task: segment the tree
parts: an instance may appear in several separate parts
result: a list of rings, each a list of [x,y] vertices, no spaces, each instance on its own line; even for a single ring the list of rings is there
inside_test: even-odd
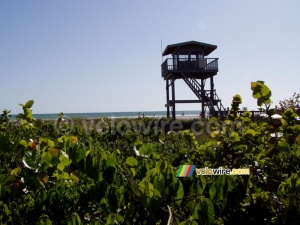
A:
[[[283,112],[289,108],[293,109],[293,111],[300,115],[300,94],[295,92],[291,98],[280,101],[279,102],[279,106],[276,105],[275,107],[276,111],[278,114],[282,114]]]

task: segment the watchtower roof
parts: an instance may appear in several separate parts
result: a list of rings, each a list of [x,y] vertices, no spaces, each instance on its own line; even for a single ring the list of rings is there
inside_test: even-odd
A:
[[[187,41],[189,42],[185,42],[169,45],[167,46],[162,54],[162,56],[165,56],[173,53],[176,49],[180,49],[182,48],[186,49],[187,48],[191,49],[198,48],[202,49],[203,52],[205,56],[209,55],[210,53],[214,51],[217,47],[216,45],[213,45],[205,43],[194,41]]]

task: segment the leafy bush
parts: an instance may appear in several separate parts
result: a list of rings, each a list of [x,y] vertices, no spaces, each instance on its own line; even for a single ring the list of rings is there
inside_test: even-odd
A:
[[[63,122],[63,114],[58,118],[59,126],[34,120],[32,116],[31,108],[34,102],[31,100],[21,106],[24,112],[18,115],[19,124],[9,123],[9,111],[3,111],[0,122],[0,224],[7,224],[181,224],[297,224],[300,218],[300,169],[300,127],[293,109],[286,109],[280,118],[273,115],[276,110],[270,109],[271,91],[263,82],[251,82],[251,88],[259,106],[264,106],[268,117],[259,124],[252,121],[250,112],[238,113],[242,98],[238,94],[233,97],[232,106],[228,118],[223,122],[216,118],[211,119],[211,139],[204,141],[196,137],[190,130],[186,130],[165,134],[154,127],[149,127],[147,132],[138,132],[132,127],[128,130],[121,122],[112,125],[106,118],[102,122],[105,127],[101,130],[90,130],[86,132],[81,128],[70,129],[70,124]],[[190,177],[175,177],[179,166],[183,164],[214,168],[250,168],[250,175],[238,176],[230,175],[206,176],[194,174]],[[144,123],[143,119],[136,119],[136,125]]]

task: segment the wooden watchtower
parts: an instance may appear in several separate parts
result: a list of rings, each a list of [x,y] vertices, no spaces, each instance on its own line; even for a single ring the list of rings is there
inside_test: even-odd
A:
[[[166,82],[166,94],[167,102],[165,106],[167,107],[167,117],[170,117],[170,109],[171,107],[173,121],[176,119],[176,114],[175,103],[201,103],[201,115],[203,118],[207,107],[212,116],[219,116],[221,111],[225,110],[214,88],[214,83],[213,79],[216,74],[217,76],[218,68],[218,58],[204,58],[207,56],[217,48],[217,46],[195,41],[190,41],[188,42],[179,43],[167,46],[161,56],[171,55],[171,58],[165,59],[161,66],[162,76]],[[175,81],[182,78],[194,93],[199,100],[175,100]],[[205,84],[208,79],[210,84],[209,90],[205,88]],[[170,86],[171,88],[171,100],[170,97]]]

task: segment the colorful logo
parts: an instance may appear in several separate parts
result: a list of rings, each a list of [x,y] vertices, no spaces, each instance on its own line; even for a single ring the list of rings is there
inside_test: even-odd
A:
[[[195,169],[195,165],[180,165],[179,169],[176,175],[176,177],[190,177],[193,173]]]

